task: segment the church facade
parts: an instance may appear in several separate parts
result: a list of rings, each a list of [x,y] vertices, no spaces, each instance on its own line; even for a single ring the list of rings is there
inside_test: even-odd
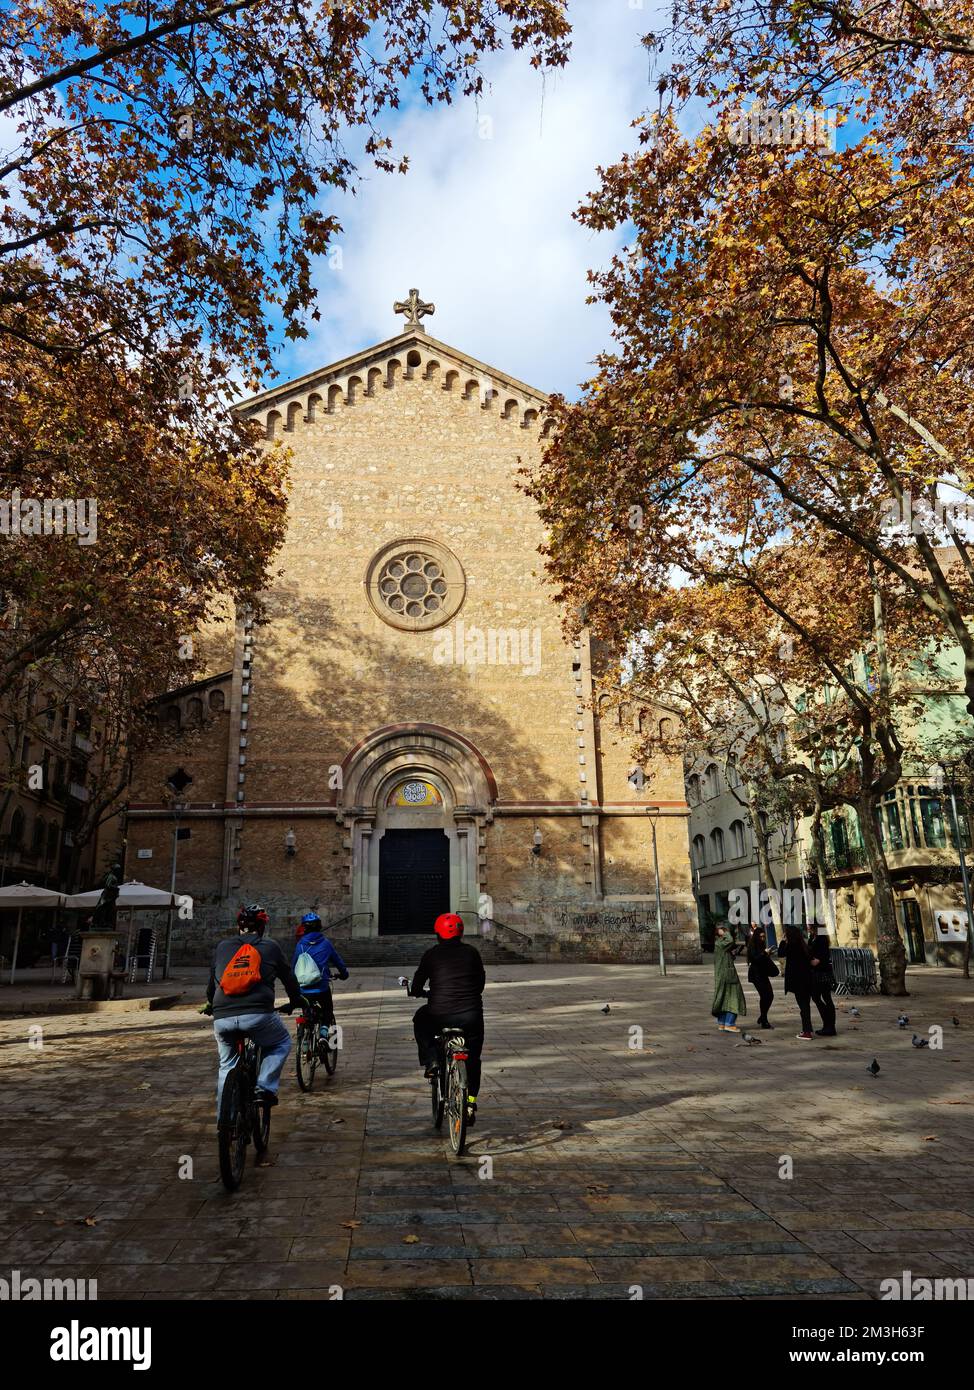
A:
[[[679,759],[661,761],[634,791],[630,745],[640,722],[667,714],[635,707],[602,719],[593,700],[593,651],[586,631],[566,637],[537,550],[544,536],[532,503],[516,485],[542,449],[546,394],[431,337],[420,322],[433,309],[410,292],[405,329],[384,343],[250,399],[239,408],[292,454],[288,530],[261,613],[239,612],[222,668],[157,702],[168,740],[136,769],[126,820],[126,875],[167,887],[175,851],[177,890],[193,897],[193,919],[179,923],[174,958],[197,959],[230,924],[241,901],[262,900],[280,938],[313,906],[354,960],[393,958],[397,940],[428,934],[439,911],[459,910],[471,934],[528,959],[654,960],[658,954],[652,832],[656,826],[665,951],[670,961],[700,958],[690,877],[686,805]]]

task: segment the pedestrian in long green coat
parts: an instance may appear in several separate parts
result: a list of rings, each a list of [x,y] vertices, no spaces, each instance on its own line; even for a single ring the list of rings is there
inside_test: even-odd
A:
[[[746,1015],[746,999],[736,970],[735,955],[740,948],[736,946],[732,929],[725,926],[717,926],[714,948],[714,967],[715,989],[711,1015],[717,1018],[719,1031],[737,1033],[741,1030],[736,1025],[736,1017]]]

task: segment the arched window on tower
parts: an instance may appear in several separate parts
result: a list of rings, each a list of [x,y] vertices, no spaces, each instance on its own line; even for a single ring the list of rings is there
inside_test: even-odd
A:
[[[705,841],[703,835],[698,835],[693,838],[692,846],[693,852],[693,862],[696,868],[702,868],[706,866],[706,852]]]
[[[731,857],[736,859],[744,856],[746,852],[745,843],[745,830],[742,820],[736,820],[730,824],[731,853]]]
[[[724,862],[725,855],[724,850],[724,842],[723,831],[719,828],[715,828],[710,835],[712,855],[712,862],[716,864]]]

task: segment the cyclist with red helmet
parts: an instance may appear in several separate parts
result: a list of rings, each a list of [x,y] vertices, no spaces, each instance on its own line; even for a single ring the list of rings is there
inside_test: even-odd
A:
[[[264,937],[269,915],[259,903],[242,906],[237,916],[237,936],[220,941],[216,949],[206,994],[219,1052],[219,1069],[217,1089],[217,1116],[225,1078],[236,1061],[236,1035],[243,1033],[253,1038],[262,1051],[256,1094],[257,1102],[276,1105],[280,1077],[291,1048],[291,1036],[275,1010],[276,983],[279,979],[287,992],[292,1010],[302,1006],[299,985],[278,943]]]
[[[461,917],[453,912],[438,916],[433,927],[440,941],[425,953],[411,982],[409,992],[414,998],[427,997],[429,1002],[416,1012],[413,1022],[420,1062],[428,1078],[436,1069],[435,1035],[448,1025],[461,1029],[467,1044],[468,1110],[468,1127],[475,1123],[484,1033],[482,996],[485,985],[485,972],[482,959],[477,949],[462,940],[464,925]]]

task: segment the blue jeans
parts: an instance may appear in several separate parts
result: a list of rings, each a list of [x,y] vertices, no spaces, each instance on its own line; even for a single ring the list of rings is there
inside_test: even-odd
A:
[[[737,1016],[735,1012],[726,1011],[718,1016],[718,1025],[730,1026],[734,1024]]]
[[[237,1057],[236,1046],[237,1036],[242,1033],[250,1036],[261,1049],[262,1056],[257,1085],[272,1094],[277,1094],[282,1071],[291,1049],[291,1036],[277,1012],[245,1012],[214,1019],[214,1031],[219,1052],[219,1067],[217,1083],[217,1114],[218,1120],[224,1082]]]

